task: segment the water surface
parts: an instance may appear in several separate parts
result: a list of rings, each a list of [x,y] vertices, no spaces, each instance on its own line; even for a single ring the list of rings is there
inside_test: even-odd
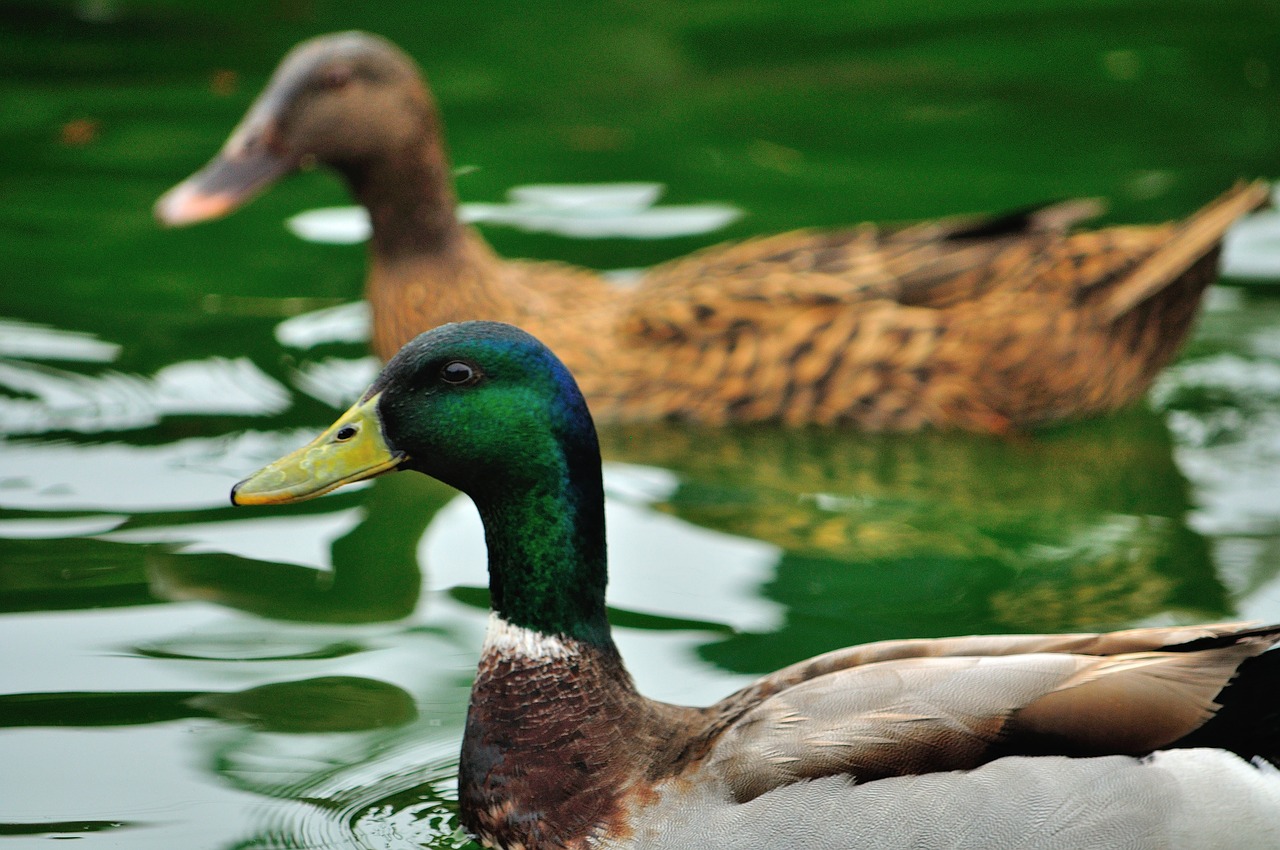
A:
[[[99,848],[462,847],[452,800],[458,740],[485,619],[483,539],[474,509],[445,486],[404,474],[287,509],[231,509],[229,485],[327,425],[375,368],[362,343],[360,246],[302,241],[285,224],[300,212],[347,203],[332,176],[304,173],[223,223],[164,233],[150,220],[150,202],[214,152],[287,47],[305,35],[358,26],[391,36],[424,64],[442,105],[461,195],[501,253],[572,261],[611,271],[639,268],[716,241],[797,227],[993,210],[1081,194],[1108,199],[1107,223],[1183,216],[1240,177],[1276,175],[1280,161],[1280,15],[1243,0],[994,2],[728,3],[397,4],[97,2],[0,5],[0,268],[0,838],[0,846],[38,846],[69,837]],[[765,670],[851,642],[906,636],[1087,629],[1235,618],[1280,620],[1280,299],[1270,283],[1229,281],[1212,292],[1195,338],[1141,406],[1116,417],[1009,440],[949,435],[885,436],[807,429],[608,428],[604,433],[612,573],[609,602],[623,652],[644,692],[666,700],[708,703]],[[520,187],[585,183],[665,186],[584,229]],[[672,210],[702,210],[674,230]]]

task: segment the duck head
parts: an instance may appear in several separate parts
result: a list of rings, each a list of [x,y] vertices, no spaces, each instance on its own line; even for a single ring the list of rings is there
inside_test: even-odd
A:
[[[337,169],[357,193],[368,167],[393,152],[410,150],[434,142],[439,149],[438,120],[432,98],[414,61],[386,39],[360,31],[320,36],[295,46],[284,58],[267,85],[216,156],[204,168],[165,193],[155,204],[155,216],[165,225],[178,226],[219,217],[229,213],[285,175],[316,162]]]
[[[567,636],[603,647],[612,647],[604,602],[607,579],[603,490],[597,438],[587,406],[567,368],[534,337],[512,326],[487,321],[444,325],[416,337],[392,359],[361,399],[316,440],[237,484],[230,497],[236,505],[283,504],[313,498],[341,486],[399,469],[418,470],[469,494],[484,521],[489,560],[492,609],[506,622],[546,634]]]
[[[231,500],[238,505],[290,503],[316,497],[344,485],[402,468],[422,472],[468,493],[480,504],[494,491],[527,491],[551,479],[554,485],[599,478],[599,452],[594,427],[584,399],[566,367],[542,343],[516,327],[494,322],[465,322],[442,326],[417,336],[392,359],[358,402],[314,441],[236,485]]]

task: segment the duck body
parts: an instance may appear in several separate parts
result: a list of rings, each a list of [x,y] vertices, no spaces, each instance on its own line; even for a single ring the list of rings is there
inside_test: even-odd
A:
[[[599,450],[590,414],[569,372],[542,344],[514,327],[474,321],[425,332],[393,358],[365,396],[314,442],[236,485],[236,504],[273,504],[310,498],[347,483],[402,468],[427,473],[471,495],[485,525],[492,614],[470,701],[459,769],[459,803],[463,825],[489,846],[501,848],[1000,848],[1180,848],[1280,846],[1280,774],[1271,763],[1280,753],[1280,626],[1215,625],[1141,629],[1103,634],[1025,635],[886,641],[827,653],[772,673],[710,707],[681,707],[647,699],[635,687],[612,640],[604,600],[607,569]]]
[[[614,653],[572,641],[522,631],[494,617],[472,694],[460,769],[460,801],[466,827],[492,847],[700,848],[705,847],[960,848],[1194,848],[1272,846],[1280,839],[1280,773],[1220,748],[1154,750],[1207,720],[1203,713],[1228,680],[1209,675],[1198,698],[1175,692],[1219,664],[1226,676],[1280,637],[1273,628],[1255,645],[1229,628],[1140,630],[1104,635],[1019,636],[888,642],[849,648],[781,671],[705,710],[659,704],[638,695]],[[1181,655],[1168,647],[1197,640],[1220,644],[1203,655]],[[1267,670],[1249,674],[1276,677],[1280,664],[1267,657]],[[1146,702],[1139,694],[1148,686],[1158,689]],[[1116,700],[1132,688],[1137,700]]]
[[[471,698],[460,776],[460,803],[467,828],[493,847],[604,847],[685,850],[695,847],[868,847],[875,849],[1025,847],[1046,850],[1077,850],[1081,847],[1139,847],[1156,850],[1275,845],[1280,838],[1280,774],[1221,749],[1169,749],[1146,755],[1008,755],[999,758],[1000,741],[1010,698],[989,703],[987,716],[944,717],[913,688],[926,682],[954,700],[968,684],[1008,686],[1013,679],[1153,661],[1150,653],[1123,654],[1103,660],[1071,654],[1069,646],[1119,635],[1025,636],[1002,647],[985,638],[918,643],[929,654],[941,644],[958,655],[909,655],[885,662],[873,661],[877,645],[851,649],[869,655],[864,664],[800,682],[756,702],[753,697],[778,685],[768,680],[709,709],[684,709],[647,701],[614,677],[615,666],[570,643],[531,657],[521,652],[539,641],[510,641],[508,623],[494,623]],[[1126,722],[1098,704],[1099,717],[1078,717],[1078,723]],[[1161,634],[1130,634],[1134,646],[1151,645]],[[1075,744],[1045,745],[1047,752],[1075,749]],[[816,708],[827,718],[801,712],[799,707]],[[1053,699],[1046,689],[1033,699]]]
[[[472,695],[460,768],[460,801],[465,825],[489,847],[643,848],[674,850],[709,847],[954,848],[1221,848],[1274,846],[1280,839],[1280,773],[1219,748],[1170,749],[1141,754],[1151,741],[1083,741],[1040,730],[1017,742],[1018,713],[1033,714],[1067,682],[1112,667],[1166,663],[1148,646],[1195,636],[1195,631],[1147,630],[1119,635],[1028,636],[889,643],[852,648],[819,675],[791,684],[776,675],[705,710],[657,704],[636,694],[615,659],[566,641],[549,644],[544,636],[513,639],[510,625],[494,619]],[[1087,696],[1073,707],[1082,716],[1057,720],[1108,736],[1135,720],[1125,709]],[[967,685],[999,689],[977,713],[948,713],[982,694],[964,694]],[[1028,685],[1022,709],[1010,697],[1019,680]],[[1085,756],[997,754],[1029,751],[1090,753]],[[1110,641],[1112,656],[1083,655]],[[1134,754],[1099,755],[1128,749]]]
[[[1134,402],[1177,351],[1193,323],[1203,291],[1215,278],[1218,246],[1230,222],[1268,200],[1265,184],[1240,185],[1182,223],[1071,232],[1094,205],[1074,201],[994,218],[956,219],[898,228],[865,225],[831,232],[800,231],[713,248],[653,268],[634,288],[615,287],[590,270],[554,263],[504,260],[455,217],[456,202],[434,103],[414,62],[381,38],[357,32],[313,38],[293,50],[216,158],[157,202],[160,220],[180,225],[224,214],[306,160],[334,167],[369,213],[373,228],[366,294],[372,308],[374,352],[386,359],[422,330],[453,321],[487,319],[525,327],[553,348],[572,369],[599,420],[846,424],[872,430],[914,430],[926,427],[1001,431],[1105,413]]]

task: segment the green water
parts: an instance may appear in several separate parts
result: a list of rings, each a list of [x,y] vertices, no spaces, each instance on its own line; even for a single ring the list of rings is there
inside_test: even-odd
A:
[[[150,203],[215,151],[286,48],[306,35],[358,26],[388,35],[421,61],[441,102],[464,202],[496,202],[522,184],[655,181],[667,187],[660,204],[728,203],[744,215],[717,232],[663,239],[574,239],[493,226],[484,231],[500,251],[616,269],[644,266],[715,241],[795,227],[991,210],[1079,194],[1107,198],[1110,222],[1181,217],[1240,177],[1280,174],[1280,9],[1264,1],[818,2],[351,4],[83,0],[73,4],[0,2],[0,652],[0,847],[43,846],[57,838],[122,848],[439,847],[461,845],[451,800],[458,739],[485,618],[483,542],[473,508],[441,485],[405,474],[289,509],[231,509],[229,485],[330,422],[368,364],[359,341],[300,346],[288,332],[315,311],[358,299],[365,261],[360,247],[302,242],[282,222],[302,210],[347,203],[339,184],[323,172],[300,175],[224,222],[164,233],[150,219]],[[961,436],[878,437],[827,431],[618,428],[604,432],[612,561],[611,614],[638,684],[655,698],[705,704],[762,671],[847,643],[888,637],[1093,628],[1225,618],[1280,620],[1280,289],[1256,284],[1215,288],[1195,338],[1142,407],[1115,418],[1007,441]]]

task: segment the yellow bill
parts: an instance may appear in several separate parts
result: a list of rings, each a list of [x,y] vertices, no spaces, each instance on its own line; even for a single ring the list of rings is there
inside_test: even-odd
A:
[[[393,469],[407,458],[402,452],[392,452],[385,442],[377,409],[380,393],[353,406],[329,428],[309,444],[267,466],[232,488],[231,500],[234,505],[271,505],[292,503],[320,496],[346,484],[371,478]]]

